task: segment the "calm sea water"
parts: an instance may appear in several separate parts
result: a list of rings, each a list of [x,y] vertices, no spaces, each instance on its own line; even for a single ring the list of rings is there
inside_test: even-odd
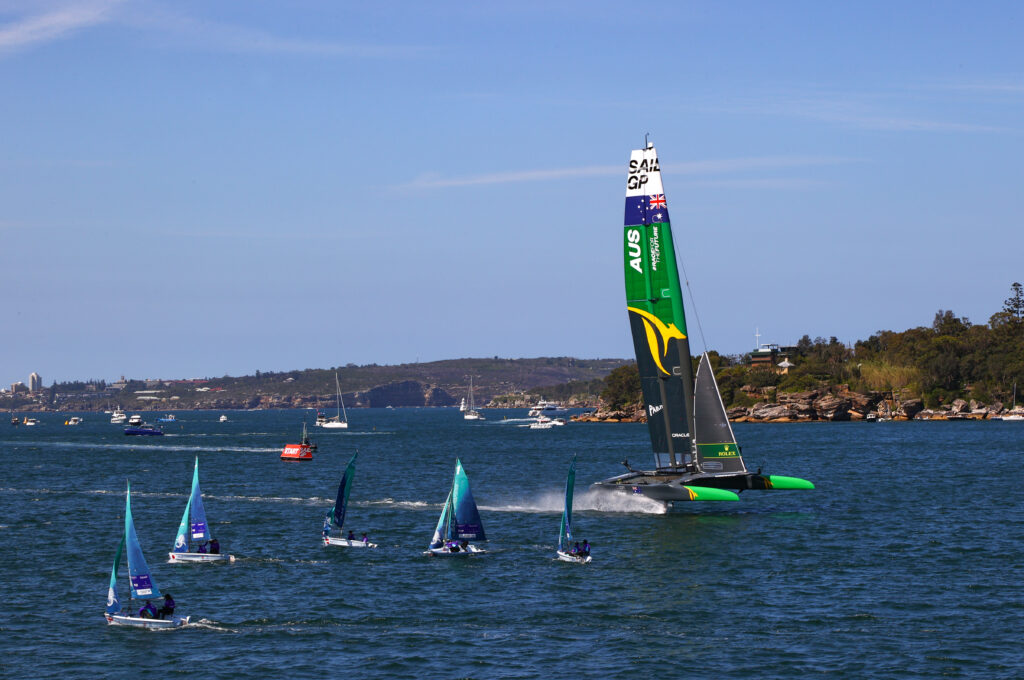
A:
[[[120,677],[192,675],[199,668],[218,678],[319,678],[342,673],[367,678],[543,678],[566,672],[598,677],[1022,677],[1024,495],[1021,470],[1024,424],[990,422],[766,425],[736,426],[750,468],[812,479],[814,492],[745,492],[738,503],[684,504],[667,514],[642,499],[626,498],[611,506],[586,486],[620,471],[623,457],[647,466],[651,458],[645,426],[582,424],[541,431],[522,428],[525,410],[486,411],[487,422],[466,423],[456,410],[351,410],[351,432],[311,431],[320,448],[312,462],[281,462],[278,451],[300,435],[303,411],[228,412],[229,423],[217,423],[218,412],[183,412],[162,438],[129,438],[98,413],[76,428],[62,426],[64,416],[42,414],[43,426],[0,429],[0,603],[0,675],[7,677]],[[179,631],[151,632],[106,626],[103,615],[110,566],[122,532],[125,479],[132,480],[135,525],[156,580],[198,624]],[[467,561],[422,556],[449,487],[456,457],[462,457],[494,552]],[[238,556],[233,565],[166,565],[187,495],[197,454],[208,518],[225,551]],[[347,528],[369,532],[379,550],[324,549],[320,527],[349,456],[358,450],[359,458]],[[578,454],[576,531],[593,544],[594,562],[584,566],[553,561],[565,474],[573,452]]]

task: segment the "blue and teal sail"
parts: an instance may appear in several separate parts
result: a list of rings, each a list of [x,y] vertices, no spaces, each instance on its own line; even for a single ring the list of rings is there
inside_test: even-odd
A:
[[[159,599],[161,595],[143,555],[136,532],[131,510],[130,487],[129,482],[126,497],[125,526],[125,534],[124,539],[127,550],[130,589],[131,597],[137,599]]]
[[[430,547],[435,548],[441,547],[446,540],[487,540],[479,513],[469,485],[469,481],[460,460],[457,459],[452,485],[433,536]]]
[[[558,545],[559,552],[567,552],[569,548],[569,543],[573,540],[572,529],[572,517],[573,495],[575,479],[576,465],[576,456],[574,456],[569,469],[566,481],[564,507],[560,527]]]
[[[106,612],[109,614],[115,614],[121,611],[121,607],[117,592],[117,582],[120,563],[125,546],[125,535],[123,532],[118,547],[112,568],[108,592]]]
[[[485,534],[480,516],[470,488],[469,482],[460,460],[457,459],[452,492],[452,503],[456,533],[455,538],[469,540],[486,540]]]
[[[206,517],[199,483],[198,470],[198,456],[195,460],[193,479],[190,496],[181,520],[172,551],[178,553],[184,553],[191,552],[190,547],[191,543],[204,543],[209,541],[211,537]]]
[[[327,514],[325,520],[324,529],[325,535],[330,532],[332,526],[340,531],[342,528],[345,520],[350,492],[354,477],[356,460],[358,452],[351,457],[339,485],[335,504]]]
[[[450,490],[445,502],[429,547],[432,548],[441,548],[451,537],[451,530],[450,521],[452,514],[452,491]]]

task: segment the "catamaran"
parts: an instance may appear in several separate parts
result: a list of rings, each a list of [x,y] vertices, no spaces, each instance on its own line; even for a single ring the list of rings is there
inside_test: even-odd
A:
[[[470,375],[470,381],[468,397],[468,403],[467,407],[464,411],[463,416],[465,420],[482,420],[486,419],[475,409],[473,391],[473,379]]]
[[[572,523],[572,510],[576,465],[576,457],[574,454],[566,480],[564,507],[560,525],[557,555],[558,560],[571,562],[584,563],[592,562],[590,554],[572,553],[568,543],[573,542]]]
[[[219,553],[219,543],[214,542],[217,552],[209,552],[209,545],[213,539],[206,517],[198,477],[198,456],[196,456],[190,496],[181,520],[173,548],[169,554],[170,562],[174,563],[185,562],[197,562],[236,561],[233,555]],[[192,551],[194,545],[197,549]]]
[[[338,412],[336,416],[328,418],[322,415],[318,414],[315,424],[317,426],[327,428],[337,428],[348,429],[347,413],[345,410],[342,396],[340,390],[340,384],[338,379],[337,371],[335,377],[336,381],[336,385]]]
[[[181,627],[189,622],[190,618],[173,615],[167,619],[145,617],[133,612],[134,607],[132,601],[144,600],[148,602],[163,598],[144,559],[135,529],[131,508],[129,482],[126,493],[125,526],[115,557],[110,578],[105,616],[108,624],[158,629]],[[129,598],[126,609],[122,609],[117,592],[118,571],[122,555],[126,547],[129,573]]]
[[[666,503],[701,500],[739,500],[733,490],[758,489],[813,489],[815,485],[803,479],[748,472],[729,424],[707,353],[702,356],[695,383],[692,373],[690,350],[674,246],[658,157],[653,144],[647,143],[645,148],[631,152],[627,176],[624,229],[624,264],[627,307],[655,459],[655,470],[635,470],[626,461],[627,473],[595,483],[596,488],[645,496]]]
[[[358,547],[377,548],[377,544],[359,539],[342,537],[341,535],[347,510],[347,505],[354,476],[355,468],[355,463],[358,453],[355,453],[349,461],[339,485],[335,504],[326,515],[322,532],[325,546]],[[334,536],[331,535],[333,529],[337,529],[338,535]]]
[[[469,482],[460,460],[457,459],[452,485],[445,503],[428,550],[427,554],[448,556],[481,554],[487,551],[468,542],[472,540],[487,541],[477,507],[470,489]]]

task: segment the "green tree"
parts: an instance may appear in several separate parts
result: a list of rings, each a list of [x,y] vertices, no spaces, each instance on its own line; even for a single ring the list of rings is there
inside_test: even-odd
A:
[[[1024,322],[1024,288],[1020,282],[1014,282],[1011,287],[1013,292],[1012,296],[1004,301],[1003,311],[1010,315],[1019,323]]]
[[[620,410],[639,403],[641,399],[641,382],[637,365],[633,363],[615,368],[605,379],[605,387],[601,394],[601,398],[607,407],[613,410]]]

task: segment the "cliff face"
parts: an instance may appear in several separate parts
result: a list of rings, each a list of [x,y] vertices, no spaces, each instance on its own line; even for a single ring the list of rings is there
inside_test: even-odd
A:
[[[426,385],[414,380],[407,380],[378,386],[366,391],[354,393],[353,400],[355,406],[380,407],[394,406],[399,407],[443,407],[455,405],[458,401],[443,389],[435,386]]]

